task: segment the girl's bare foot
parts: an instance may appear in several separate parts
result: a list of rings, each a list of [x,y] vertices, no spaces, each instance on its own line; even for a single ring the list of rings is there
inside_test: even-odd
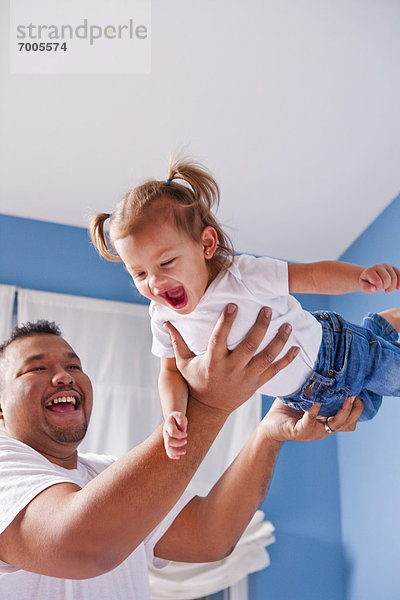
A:
[[[396,331],[400,332],[400,309],[398,308],[392,308],[394,309],[390,309],[377,313],[385,319],[393,326]]]

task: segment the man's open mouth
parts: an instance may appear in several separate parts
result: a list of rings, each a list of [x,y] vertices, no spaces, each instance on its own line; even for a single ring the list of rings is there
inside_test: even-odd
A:
[[[79,398],[75,395],[59,395],[58,397],[54,396],[45,403],[45,408],[52,412],[63,413],[71,413],[75,411],[80,407],[81,403]]]
[[[172,288],[165,292],[159,295],[166,300],[170,305],[174,309],[181,309],[185,307],[188,301],[187,295],[185,290],[183,286],[179,286]]]

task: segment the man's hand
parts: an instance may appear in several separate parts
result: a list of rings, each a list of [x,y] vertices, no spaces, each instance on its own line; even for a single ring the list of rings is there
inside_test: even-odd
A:
[[[196,356],[190,351],[179,333],[169,322],[165,324],[171,336],[178,368],[189,385],[191,398],[196,400],[210,407],[214,407],[229,414],[254,394],[256,390],[289,364],[295,357],[300,349],[292,347],[280,360],[274,361],[287,342],[292,328],[288,325],[282,325],[273,340],[258,354],[254,356],[267,331],[271,318],[271,311],[268,307],[260,310],[256,321],[242,342],[232,351],[227,350],[227,338],[237,312],[237,305],[229,304],[224,310],[214,329],[205,354]]]
[[[368,293],[372,293],[383,290],[387,293],[400,289],[400,273],[399,269],[389,264],[379,264],[366,268],[361,272],[360,277],[361,291]]]
[[[318,416],[320,405],[316,404],[310,408],[307,412],[297,410],[285,405],[277,398],[262,421],[262,425],[268,437],[278,442],[282,442],[290,440],[295,441],[310,441],[322,439],[330,435],[326,430],[324,424],[325,417]],[[361,399],[357,397],[346,398],[341,408],[335,416],[329,417],[328,427],[334,432],[354,431],[356,427],[357,421],[361,414],[363,409],[363,403]]]

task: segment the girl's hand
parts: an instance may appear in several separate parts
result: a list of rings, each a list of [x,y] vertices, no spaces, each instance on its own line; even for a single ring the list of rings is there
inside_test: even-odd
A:
[[[185,446],[187,443],[187,423],[188,423],[186,415],[182,412],[174,411],[168,415],[164,422],[163,431],[164,444],[167,455],[170,459],[179,460],[180,457],[186,454]]]
[[[400,270],[397,268],[389,264],[379,264],[367,268],[362,271],[360,275],[360,283],[362,292],[371,293],[383,290],[387,293],[400,289]]]

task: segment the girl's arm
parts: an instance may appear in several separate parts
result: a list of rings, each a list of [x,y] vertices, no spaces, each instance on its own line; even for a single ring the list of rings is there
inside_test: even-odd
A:
[[[368,293],[384,290],[388,293],[400,288],[400,270],[390,264],[379,264],[367,268],[349,263],[334,261],[323,261],[312,263],[288,264],[289,288],[289,293],[316,293],[333,295],[361,291]]]
[[[160,397],[164,418],[163,435],[166,452],[170,459],[178,459],[186,453],[185,447],[187,443],[187,423],[186,412],[188,396],[188,389],[187,384],[176,365],[175,358],[162,358],[158,384]]]
[[[175,358],[162,358],[158,384],[159,392],[164,418],[173,412],[181,412],[186,413],[188,394],[188,389],[187,384],[177,367],[176,364]]]

